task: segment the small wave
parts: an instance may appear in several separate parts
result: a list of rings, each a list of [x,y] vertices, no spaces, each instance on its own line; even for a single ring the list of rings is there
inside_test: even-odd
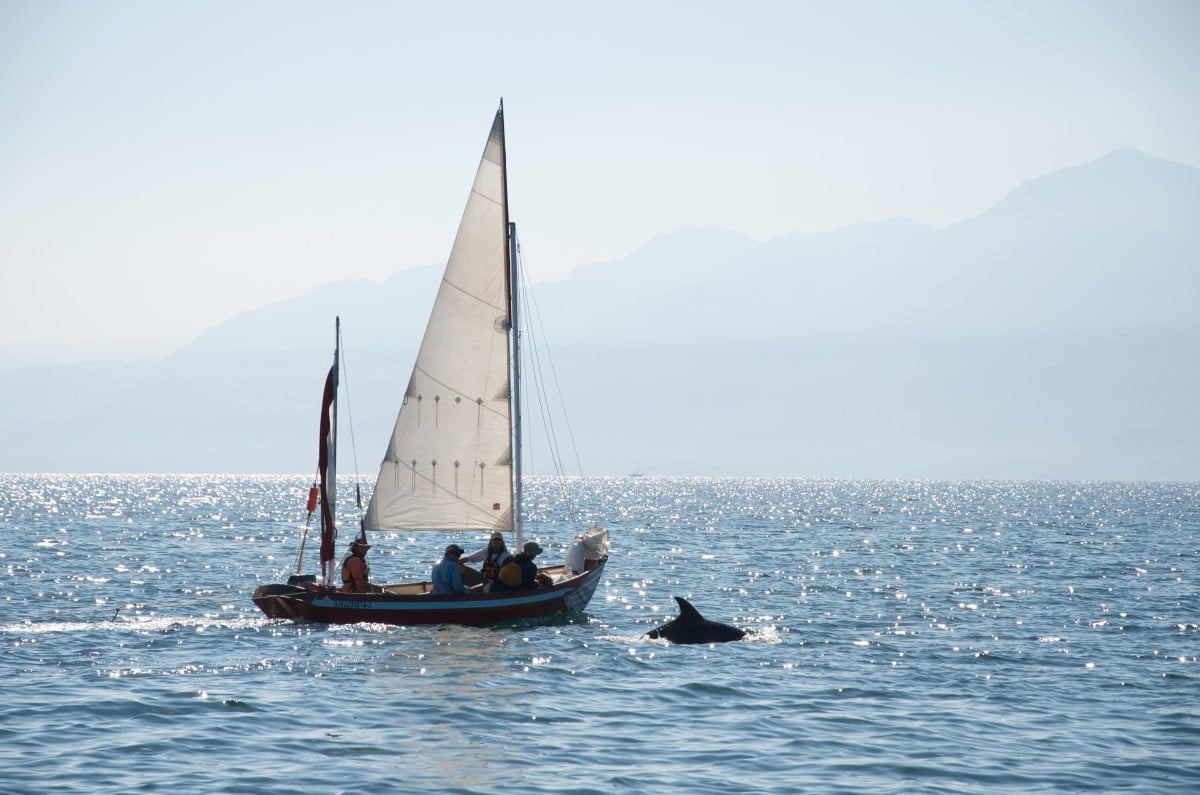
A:
[[[35,634],[72,633],[101,631],[134,632],[161,632],[189,628],[204,631],[211,629],[257,629],[265,622],[260,618],[217,619],[201,617],[140,617],[122,618],[94,621],[66,621],[28,622],[0,625],[0,633],[17,634]]]
[[[745,636],[742,640],[746,642],[759,643],[771,645],[784,643],[777,626],[772,625],[748,627]]]

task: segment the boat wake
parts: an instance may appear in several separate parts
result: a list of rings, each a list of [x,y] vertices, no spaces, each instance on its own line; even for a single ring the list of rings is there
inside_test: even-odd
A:
[[[34,635],[104,631],[133,632],[163,632],[184,629],[193,629],[197,631],[216,630],[248,630],[261,628],[264,623],[261,617],[226,619],[202,617],[135,616],[119,618],[94,621],[51,621],[25,622],[13,624],[0,624],[0,633]]]

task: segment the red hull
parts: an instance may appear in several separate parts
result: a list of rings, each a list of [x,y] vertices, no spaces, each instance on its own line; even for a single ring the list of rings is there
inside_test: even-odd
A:
[[[268,617],[333,624],[376,623],[395,625],[459,624],[476,626],[516,620],[542,618],[565,612],[579,612],[585,608],[596,588],[607,560],[600,560],[587,572],[549,587],[528,591],[469,594],[465,596],[437,596],[426,594],[369,593],[351,594],[276,584],[261,586],[254,592],[253,601]]]

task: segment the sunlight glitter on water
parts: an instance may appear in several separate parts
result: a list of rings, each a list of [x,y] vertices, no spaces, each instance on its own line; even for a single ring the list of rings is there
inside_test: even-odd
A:
[[[609,525],[614,548],[605,579],[583,618],[561,625],[514,628],[325,627],[266,620],[248,600],[254,587],[294,567],[307,478],[0,476],[6,651],[0,658],[0,726],[22,726],[4,740],[41,778],[16,770],[5,785],[12,791],[131,792],[105,727],[120,725],[123,746],[156,763],[140,770],[142,789],[293,792],[296,779],[329,783],[329,769],[377,791],[443,792],[448,781],[428,765],[434,757],[459,767],[503,766],[511,746],[604,791],[683,793],[826,791],[920,790],[966,792],[1132,788],[1155,782],[1200,786],[1200,772],[1191,752],[1200,722],[1185,705],[1198,685],[1195,617],[1200,541],[1195,484],[980,484],[694,479],[548,480],[529,484],[539,537],[554,555],[584,520]],[[746,642],[673,647],[643,635],[675,615],[674,595],[691,599],[706,616],[748,629]],[[392,580],[425,575],[440,551],[436,538],[420,534],[383,534],[372,553],[372,570]],[[563,779],[522,778],[526,792],[560,792]],[[64,770],[51,764],[64,740],[82,763]],[[263,758],[289,759],[289,774],[263,771]],[[329,705],[353,713],[360,731],[347,731]],[[654,767],[637,764],[639,751],[656,748]]]

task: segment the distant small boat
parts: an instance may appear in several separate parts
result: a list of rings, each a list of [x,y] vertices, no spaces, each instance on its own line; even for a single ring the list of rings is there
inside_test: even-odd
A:
[[[521,373],[515,224],[509,222],[503,108],[497,112],[362,525],[362,537],[369,531],[498,531],[514,534],[517,549],[522,542],[520,382]],[[287,582],[259,586],[252,599],[269,617],[330,623],[372,622],[399,625],[452,623],[474,625],[545,617],[586,608],[600,580],[607,560],[607,531],[594,527],[574,538],[563,563],[538,570],[548,584],[533,590],[489,592],[476,585],[468,595],[430,595],[431,581],[383,585],[364,593],[343,593],[333,581],[338,364],[341,341],[339,322],[333,365],[325,382],[320,423],[319,480],[310,496],[309,515],[320,502],[322,577],[298,573]]]

